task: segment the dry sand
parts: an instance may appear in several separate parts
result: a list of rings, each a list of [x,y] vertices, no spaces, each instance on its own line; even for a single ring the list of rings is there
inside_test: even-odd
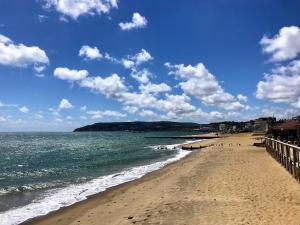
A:
[[[173,225],[177,224],[196,225],[225,224],[240,225],[245,224],[300,225],[300,185],[272,158],[268,154],[265,149],[252,146],[254,139],[250,134],[237,134],[225,138],[213,139],[204,143],[207,145],[214,144],[214,146],[208,147],[162,169],[147,175],[141,179],[118,186],[75,205],[61,210],[32,223],[41,225],[66,224],[99,224],[104,225],[127,224],[162,224]]]

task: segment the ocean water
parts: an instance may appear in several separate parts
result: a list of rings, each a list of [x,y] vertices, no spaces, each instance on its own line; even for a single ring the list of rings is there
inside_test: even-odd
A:
[[[103,191],[110,187],[139,178],[148,173],[158,169],[189,154],[191,152],[182,150],[178,146],[187,141],[175,139],[150,139],[144,137],[157,136],[171,136],[193,134],[189,132],[144,132],[140,133],[126,132],[95,132],[73,133],[0,133],[0,225],[9,225],[18,224],[32,218],[42,215],[85,199],[89,196]]]

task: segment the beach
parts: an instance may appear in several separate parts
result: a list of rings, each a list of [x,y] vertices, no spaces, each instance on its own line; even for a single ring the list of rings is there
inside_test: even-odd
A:
[[[234,134],[224,138],[218,138],[191,144],[195,146],[207,146],[179,161],[168,165],[161,169],[148,174],[141,178],[109,189],[93,196],[88,199],[29,222],[27,224],[35,225],[66,224],[101,224],[105,225],[124,224],[208,224],[280,224],[299,225],[300,211],[300,185],[263,148],[253,146],[256,137],[248,134]]]

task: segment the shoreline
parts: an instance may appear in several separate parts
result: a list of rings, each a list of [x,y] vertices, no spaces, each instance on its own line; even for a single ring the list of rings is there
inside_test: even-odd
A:
[[[167,164],[161,168],[150,172],[146,174],[139,178],[119,184],[108,188],[104,191],[88,196],[87,195],[87,199],[77,202],[71,205],[59,208],[58,210],[52,211],[45,215],[39,216],[36,217],[20,223],[20,225],[34,225],[34,224],[42,222],[44,220],[51,219],[52,216],[56,216],[64,213],[67,212],[73,208],[81,207],[86,208],[85,206],[88,202],[89,201],[90,206],[92,206],[94,202],[99,200],[102,202],[102,198],[110,198],[110,197],[115,195],[116,194],[111,192],[122,192],[127,189],[131,187],[130,186],[143,183],[143,182],[153,178],[163,172],[164,169],[185,159],[193,156],[193,154],[196,154],[198,150],[193,150],[195,151],[190,151],[190,153],[182,158],[171,163]],[[108,202],[109,200],[105,199],[103,202]],[[197,143],[199,142],[198,140]]]
[[[183,145],[195,143],[204,140],[195,140],[191,141],[185,140],[187,141],[176,144],[164,145],[157,145],[156,147],[160,148],[161,147],[171,149],[175,148],[179,151],[173,156],[165,160],[125,169],[121,171],[96,178],[88,182],[81,184],[64,188],[45,195],[45,200],[39,201],[35,203],[23,206],[19,208],[12,209],[3,212],[2,216],[3,222],[0,221],[0,225],[15,224],[26,224],[37,219],[50,215],[61,210],[72,206],[89,199],[97,195],[107,191],[114,187],[139,179],[148,174],[161,169],[168,165],[173,163],[193,153],[190,151],[180,150]],[[51,201],[56,200],[59,196],[59,206],[56,204],[53,205]],[[78,188],[83,190],[78,195],[79,199],[77,199],[76,191]],[[48,201],[51,205],[48,209],[44,207]],[[27,206],[30,211],[35,213],[26,214]],[[64,197],[60,194],[65,192]],[[43,208],[36,208],[40,205]],[[83,192],[87,192],[82,195],[80,194]],[[65,198],[66,194],[70,197]],[[31,211],[36,209],[39,211]],[[68,195],[68,190],[71,191]],[[28,216],[21,216],[25,214]],[[113,177],[118,177],[117,179]],[[111,181],[107,183],[110,179]]]
[[[72,224],[158,224],[248,224],[285,224],[298,225],[300,214],[300,186],[281,166],[268,155],[264,148],[253,147],[254,137],[249,134],[235,134],[228,137],[208,140],[200,143],[210,146],[192,153],[182,159],[169,164],[158,170],[149,173],[138,179],[112,187],[87,199],[56,211],[44,216],[33,219],[21,224],[40,225],[57,224],[61,225]]]

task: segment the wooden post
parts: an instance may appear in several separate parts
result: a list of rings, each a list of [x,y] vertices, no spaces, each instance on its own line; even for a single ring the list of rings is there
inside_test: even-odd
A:
[[[266,138],[265,137],[266,148],[267,152],[283,166],[293,177],[297,179],[298,182],[300,182],[300,147],[286,143],[274,139]]]

